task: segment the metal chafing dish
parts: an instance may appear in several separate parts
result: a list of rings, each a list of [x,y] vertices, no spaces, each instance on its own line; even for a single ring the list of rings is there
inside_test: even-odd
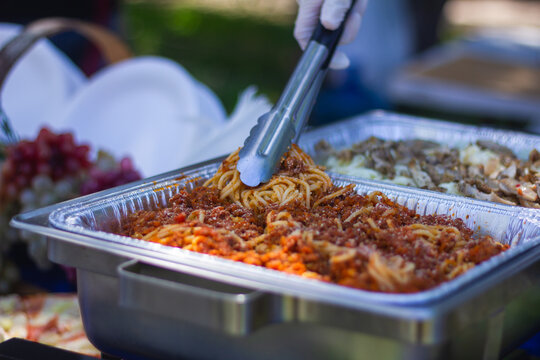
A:
[[[458,278],[428,291],[414,294],[394,294],[372,293],[308,279],[193,252],[111,234],[118,226],[124,214],[139,209],[149,209],[164,205],[180,186],[193,187],[212,175],[220,163],[219,159],[16,216],[12,221],[12,226],[47,236],[49,240],[49,256],[52,261],[77,268],[78,292],[84,326],[89,338],[102,352],[128,359],[150,358],[257,359],[293,358],[334,359],[365,359],[496,358],[534,334],[540,323],[540,312],[537,305],[540,300],[540,223],[523,208],[503,206],[435,193],[337,176],[332,177],[336,184],[354,183],[360,193],[378,190],[422,214],[448,214],[462,218],[471,227],[512,245],[510,250],[477,266]]]

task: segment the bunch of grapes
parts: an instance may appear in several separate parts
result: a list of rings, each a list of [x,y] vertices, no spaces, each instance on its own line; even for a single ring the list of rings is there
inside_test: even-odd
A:
[[[100,151],[95,161],[90,160],[90,146],[77,144],[70,133],[56,134],[44,127],[34,141],[22,140],[15,144],[6,146],[5,159],[0,168],[0,251],[5,254],[15,241],[23,240],[27,243],[28,253],[40,268],[45,269],[51,266],[46,254],[46,239],[42,236],[9,228],[10,218],[18,213],[34,209],[140,179],[141,177],[128,157],[117,161],[106,152]],[[0,262],[0,286],[2,279],[2,267]]]
[[[23,190],[32,187],[34,178],[38,176],[49,179],[54,182],[68,177],[78,175],[90,168],[91,164],[89,157],[89,145],[76,145],[71,133],[56,134],[43,127],[34,141],[24,140],[6,148],[7,155],[1,171],[1,179],[0,198],[3,202],[15,200]]]
[[[123,157],[118,164],[111,155],[99,150],[97,159],[94,165],[90,170],[88,174],[88,178],[82,183],[80,190],[80,195],[85,195],[110,188],[138,180],[141,178],[140,174],[134,167],[131,158]]]

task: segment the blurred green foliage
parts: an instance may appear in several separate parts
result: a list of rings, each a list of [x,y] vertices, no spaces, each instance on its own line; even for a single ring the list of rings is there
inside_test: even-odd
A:
[[[256,85],[261,93],[267,95],[271,101],[276,101],[301,54],[300,50],[292,35],[294,20],[277,22],[263,19],[259,17],[240,16],[194,8],[181,3],[170,3],[156,2],[148,1],[124,2],[122,10],[126,38],[136,55],[158,55],[174,60],[186,68],[194,77],[208,86],[219,96],[229,114],[234,107],[239,93],[249,85]]]

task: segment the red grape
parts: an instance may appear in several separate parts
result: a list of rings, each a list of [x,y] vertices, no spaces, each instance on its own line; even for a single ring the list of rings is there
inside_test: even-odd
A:
[[[84,195],[121,185],[138,180],[142,177],[134,168],[131,159],[125,157],[114,168],[110,168],[110,164],[108,163],[104,166],[105,170],[99,167],[99,163],[90,170],[89,175],[89,179],[84,182],[81,186],[81,195]]]
[[[7,147],[7,158],[3,165],[1,176],[2,189],[0,189],[0,197],[5,201],[14,198],[26,187],[31,183],[33,178],[40,174],[51,176],[53,181],[61,180],[66,177],[81,173],[89,169],[91,165],[89,157],[89,146],[76,144],[71,133],[55,134],[46,128],[42,128],[34,141],[24,140]]]

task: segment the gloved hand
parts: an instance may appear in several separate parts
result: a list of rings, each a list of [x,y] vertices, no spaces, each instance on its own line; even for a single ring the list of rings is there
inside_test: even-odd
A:
[[[294,36],[303,50],[305,49],[314,30],[318,24],[319,18],[323,26],[329,30],[334,30],[338,28],[351,4],[351,0],[297,0],[299,7],[294,30]],[[348,18],[339,44],[346,44],[353,41],[360,27],[362,16],[366,6],[367,0],[357,0]],[[330,68],[335,69],[343,69],[348,67],[350,62],[346,55],[342,52],[336,50],[334,55],[330,64]]]

